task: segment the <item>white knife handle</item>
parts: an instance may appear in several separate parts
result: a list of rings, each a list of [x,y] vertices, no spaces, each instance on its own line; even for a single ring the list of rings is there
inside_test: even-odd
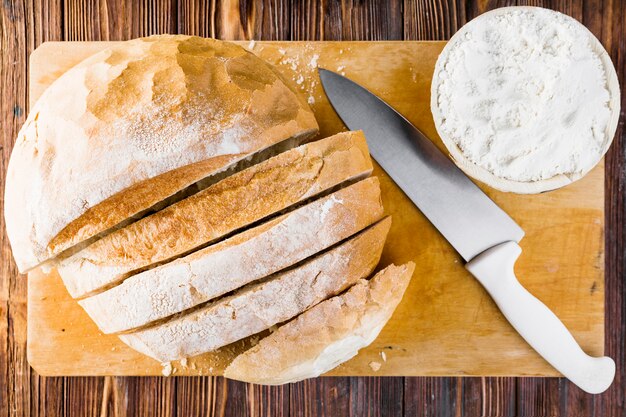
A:
[[[571,334],[555,314],[521,285],[514,274],[514,265],[521,252],[520,246],[515,242],[505,242],[486,251],[467,263],[466,267],[479,281],[492,297],[503,314],[524,339],[548,362],[572,382],[588,393],[596,394],[605,391],[612,383],[615,373],[615,362],[609,357],[591,357],[581,349]]]

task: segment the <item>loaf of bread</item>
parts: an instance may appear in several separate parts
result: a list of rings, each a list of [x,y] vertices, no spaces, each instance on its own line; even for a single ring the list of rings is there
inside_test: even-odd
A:
[[[99,294],[79,301],[81,305],[104,333],[120,332],[139,327],[190,308],[291,266],[345,239],[383,217],[378,178],[371,177],[226,240],[171,262],[130,277],[121,284]]]
[[[279,328],[252,348],[235,358],[225,371],[224,377],[252,383],[270,385],[284,384],[318,376],[332,369],[355,356],[361,348],[370,345],[390,318],[402,298],[416,265],[410,262],[402,266],[389,266],[369,280],[360,280],[345,293],[329,299],[315,306]]]
[[[68,291],[106,334],[116,334],[127,345],[163,363],[205,353],[283,325],[260,343],[234,360],[226,371],[227,377],[266,384],[280,384],[318,375],[347,360],[375,339],[401,299],[414,266],[389,267],[368,281],[380,259],[392,219],[383,213],[379,179],[368,178],[373,168],[363,132],[344,132],[311,143],[319,128],[307,103],[274,67],[237,45],[222,41],[180,35],[161,35],[119,43],[81,62],[54,81],[32,109],[16,141],[8,168],[4,203],[8,237],[20,272],[39,266],[56,267]]]
[[[97,241],[59,264],[58,271],[72,297],[81,297],[115,283],[136,271],[179,256],[284,209],[344,182],[370,175],[372,166],[363,132],[344,132],[325,139],[307,144],[283,153],[235,174],[194,195],[112,233]]]
[[[388,217],[338,246],[331,249],[294,268],[277,274],[260,283],[253,284],[207,306],[158,325],[120,336],[123,341],[133,348],[162,362],[176,360],[214,350],[288,320],[330,296],[337,294],[372,272],[379,260],[392,219]]]
[[[317,123],[308,105],[278,74],[271,65],[235,44],[196,37],[163,35],[129,41],[94,55],[68,71],[55,81],[35,104],[17,138],[8,167],[5,197],[5,215],[7,232],[18,268],[23,272],[142,213],[186,187],[208,176],[228,168],[254,153],[292,137],[308,137],[317,132]]]

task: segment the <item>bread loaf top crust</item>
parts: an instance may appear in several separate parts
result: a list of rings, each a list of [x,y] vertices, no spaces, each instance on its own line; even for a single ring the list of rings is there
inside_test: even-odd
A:
[[[64,74],[49,87],[33,108],[19,134],[9,163],[5,196],[5,212],[7,231],[18,267],[23,272],[55,256],[64,250],[105,231],[201,179],[223,169],[255,152],[294,136],[310,134],[317,131],[317,123],[307,103],[294,92],[268,63],[234,44],[195,37],[162,35],[130,41],[93,55]]]

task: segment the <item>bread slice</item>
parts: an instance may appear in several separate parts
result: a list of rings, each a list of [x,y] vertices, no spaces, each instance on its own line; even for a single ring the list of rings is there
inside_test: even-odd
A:
[[[293,265],[345,239],[382,218],[383,212],[378,178],[371,177],[350,186],[224,241],[168,263],[130,277],[118,286],[79,302],[104,333],[119,332],[142,326],[190,308]]]
[[[378,263],[391,221],[388,217],[341,244],[293,269],[275,275],[262,282],[250,285],[230,296],[159,325],[120,336],[123,341],[133,348],[162,362],[167,362],[211,351],[261,331],[293,317],[330,296],[341,292],[359,279],[368,276]]]
[[[278,73],[271,65],[237,45],[217,40],[185,36],[162,35],[125,42],[90,57],[58,78],[45,92],[34,106],[18,135],[8,166],[5,199],[5,212],[7,232],[19,270],[24,272],[69,248],[115,226],[170,196],[179,190],[229,166],[255,152],[294,136],[311,135],[319,130],[313,113],[303,98]]]
[[[372,166],[363,132],[344,132],[334,136],[290,150],[231,176],[190,197],[114,232],[60,263],[58,270],[68,290],[73,297],[82,297],[118,282],[134,272],[185,254],[203,245],[260,220],[346,181],[367,176],[371,173]]]
[[[288,383],[319,376],[355,356],[360,349],[372,343],[389,319],[402,298],[416,265],[410,262],[402,266],[391,265],[377,274],[370,280],[360,280],[345,293],[322,302],[281,327],[249,350],[238,356],[225,370],[224,377],[257,384],[276,385]]]

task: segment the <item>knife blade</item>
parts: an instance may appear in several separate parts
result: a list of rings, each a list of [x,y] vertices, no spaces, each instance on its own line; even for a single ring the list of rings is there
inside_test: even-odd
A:
[[[522,252],[518,243],[524,235],[523,230],[479,188],[421,132],[385,102],[353,81],[331,71],[318,69],[322,85],[332,106],[349,129],[364,131],[370,152],[374,158],[467,262],[465,267],[485,288],[508,321],[533,348],[556,369],[578,386],[589,393],[603,393],[611,384],[615,374],[615,363],[610,357],[591,357],[585,353],[565,326],[552,311],[523,287],[514,274],[514,263]]]
[[[319,69],[320,78],[330,102],[348,128],[352,130],[363,130],[372,156],[396,183],[466,261],[470,260],[487,249],[507,241],[519,242],[524,235],[523,230],[478,187],[420,131],[382,100],[354,82],[336,73],[323,69]]]

